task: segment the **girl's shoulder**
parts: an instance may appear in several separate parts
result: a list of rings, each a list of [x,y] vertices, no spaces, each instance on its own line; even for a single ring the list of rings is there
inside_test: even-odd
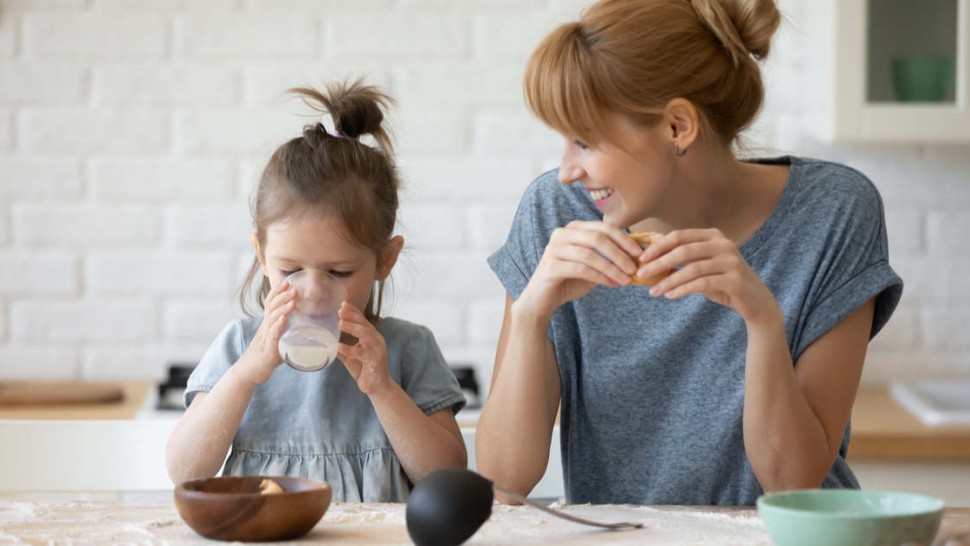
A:
[[[377,330],[384,338],[389,352],[394,348],[401,351],[406,347],[413,344],[426,345],[430,344],[437,345],[433,332],[427,326],[396,317],[382,317],[377,326]]]

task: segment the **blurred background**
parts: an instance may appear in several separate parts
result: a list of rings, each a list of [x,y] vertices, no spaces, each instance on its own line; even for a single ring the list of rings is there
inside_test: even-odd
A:
[[[484,260],[503,243],[520,194],[534,177],[557,164],[561,141],[525,111],[520,84],[527,55],[555,24],[579,16],[583,0],[0,0],[0,379],[158,380],[172,362],[194,363],[226,322],[241,314],[233,296],[252,257],[248,200],[264,163],[275,147],[315,121],[299,101],[284,97],[286,88],[361,76],[389,91],[399,101],[392,117],[404,181],[399,231],[407,240],[406,252],[394,273],[388,313],[430,326],[450,363],[473,366],[484,389],[488,383],[505,294]],[[858,72],[864,57],[853,56],[831,24],[832,2],[780,1],[785,18],[765,67],[768,100],[759,121],[745,136],[746,155],[800,154],[844,162],[866,173],[881,190],[887,213],[892,265],[906,281],[904,297],[893,319],[871,346],[863,381],[873,384],[912,378],[946,378],[970,375],[970,276],[965,273],[970,262],[970,125],[957,125],[934,135],[933,114],[903,113],[883,123],[860,121],[863,131],[843,139],[837,127],[862,115],[842,108],[837,78]],[[966,120],[966,101],[951,90],[931,101],[949,101],[949,120]],[[954,20],[957,1],[939,2],[938,18]],[[896,100],[870,92],[862,103]],[[968,78],[964,67],[951,78]]]

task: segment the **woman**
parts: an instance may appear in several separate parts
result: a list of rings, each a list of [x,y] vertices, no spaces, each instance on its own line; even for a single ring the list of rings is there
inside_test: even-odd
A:
[[[883,208],[876,188],[861,174],[843,165],[796,157],[740,161],[731,151],[738,134],[752,122],[762,103],[764,91],[757,61],[764,59],[781,16],[772,0],[601,0],[577,21],[559,26],[535,50],[526,70],[525,87],[529,109],[566,139],[560,169],[539,176],[522,199],[506,244],[488,260],[508,292],[490,393],[477,429],[477,467],[500,485],[526,495],[544,474],[554,424],[559,414],[566,497],[572,503],[711,504],[751,505],[762,492],[805,487],[859,487],[846,462],[849,414],[858,387],[869,339],[887,322],[899,299],[903,283],[889,266]],[[627,233],[656,232],[664,236],[644,250]],[[670,274],[649,289],[633,284],[658,274]]]

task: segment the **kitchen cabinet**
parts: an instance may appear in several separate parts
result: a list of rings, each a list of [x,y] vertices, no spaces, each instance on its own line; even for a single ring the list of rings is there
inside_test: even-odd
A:
[[[803,109],[804,125],[813,136],[827,142],[914,142],[970,143],[970,0],[825,0],[798,4],[802,24],[796,23],[794,32],[801,35],[805,67],[800,73],[805,77]]]

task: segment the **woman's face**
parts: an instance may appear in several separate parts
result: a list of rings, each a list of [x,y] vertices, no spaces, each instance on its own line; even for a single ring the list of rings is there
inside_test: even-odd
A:
[[[347,291],[347,301],[363,311],[371,295],[374,282],[386,278],[397,257],[396,251],[388,262],[388,252],[380,265],[374,251],[355,243],[347,236],[340,221],[330,215],[323,215],[311,210],[300,216],[267,226],[265,242],[261,249],[257,241],[257,253],[264,274],[272,288],[276,288],[286,276],[300,270],[309,270],[328,273],[341,280]],[[395,237],[389,245],[399,250],[401,246],[392,244],[400,237]]]
[[[672,182],[675,168],[673,146],[662,124],[651,126],[638,125],[624,116],[613,114],[609,119],[610,138],[589,143],[567,138],[559,172],[559,181],[563,183],[581,182],[604,217],[604,221],[622,229],[647,218],[656,216]]]

